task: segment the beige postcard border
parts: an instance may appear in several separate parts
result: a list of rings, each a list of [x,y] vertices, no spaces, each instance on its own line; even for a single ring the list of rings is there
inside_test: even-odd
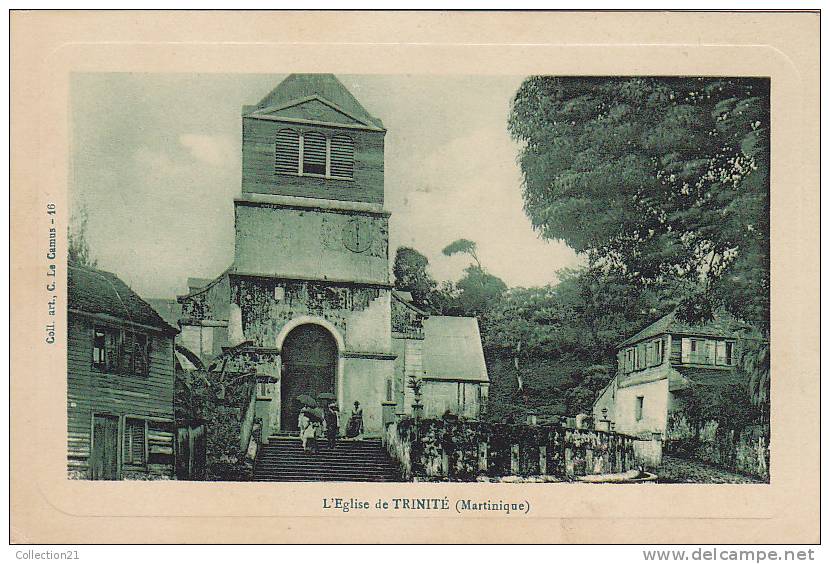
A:
[[[819,479],[818,206],[818,14],[637,13],[488,13],[16,12],[12,14],[12,184],[11,533],[13,542],[332,542],[486,542],[613,543],[816,542],[818,538]],[[100,483],[68,481],[65,473],[66,423],[65,284],[59,288],[57,345],[45,345],[47,201],[57,204],[60,234],[66,232],[69,141],[68,86],[71,71],[256,73],[331,72],[346,74],[389,74],[734,75],[771,76],[772,88],[773,429],[770,485],[653,485],[611,486],[552,484],[290,484],[143,482]],[[370,501],[400,497],[529,501],[529,515],[467,514],[440,512],[324,511],[321,500],[330,496]],[[66,261],[57,262],[62,277]]]

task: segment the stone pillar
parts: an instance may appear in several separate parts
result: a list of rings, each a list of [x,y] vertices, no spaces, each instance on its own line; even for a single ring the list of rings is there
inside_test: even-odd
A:
[[[574,477],[575,473],[572,456],[572,450],[570,447],[566,447],[565,450],[564,464],[566,477]]]
[[[661,432],[652,432],[652,446],[653,458],[651,462],[655,468],[661,464],[662,460],[662,455],[663,437]]]
[[[511,475],[518,475],[520,470],[519,459],[519,444],[511,445]]]
[[[486,442],[480,442],[478,449],[478,470],[486,472],[488,469],[488,446]]]
[[[539,463],[540,475],[547,475],[547,447],[543,445],[539,447]]]

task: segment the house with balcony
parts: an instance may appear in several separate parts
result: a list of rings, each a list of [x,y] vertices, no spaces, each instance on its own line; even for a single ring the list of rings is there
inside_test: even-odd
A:
[[[693,325],[680,321],[673,312],[659,319],[620,344],[617,353],[617,372],[595,401],[593,409],[594,420],[600,425],[612,427],[615,431],[635,436],[647,436],[653,433],[665,434],[670,415],[683,409],[683,395],[695,385],[706,386],[724,385],[736,379],[735,367],[737,363],[739,326],[734,320],[726,316],[719,316],[707,324]]]

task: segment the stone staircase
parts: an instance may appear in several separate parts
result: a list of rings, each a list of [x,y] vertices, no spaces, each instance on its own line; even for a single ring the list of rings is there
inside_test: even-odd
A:
[[[390,458],[380,439],[354,440],[338,440],[334,450],[329,449],[327,442],[321,442],[317,453],[304,453],[299,437],[282,435],[276,435],[269,438],[268,444],[263,445],[257,458],[254,473],[254,481],[331,481],[354,482],[387,482],[401,481],[396,462]]]

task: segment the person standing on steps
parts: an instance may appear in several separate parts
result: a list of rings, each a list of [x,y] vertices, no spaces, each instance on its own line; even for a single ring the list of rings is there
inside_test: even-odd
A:
[[[347,427],[347,438],[358,438],[363,432],[363,412],[359,402],[355,400],[353,409]]]
[[[303,407],[300,412],[298,420],[298,424],[300,432],[300,437],[304,452],[309,452],[316,453],[318,449],[317,441],[320,424],[320,420],[313,410],[307,407]]]
[[[339,417],[337,405],[332,403],[327,406],[324,414],[325,426],[325,432],[328,443],[330,449],[334,449],[336,445],[336,440],[339,433]]]

